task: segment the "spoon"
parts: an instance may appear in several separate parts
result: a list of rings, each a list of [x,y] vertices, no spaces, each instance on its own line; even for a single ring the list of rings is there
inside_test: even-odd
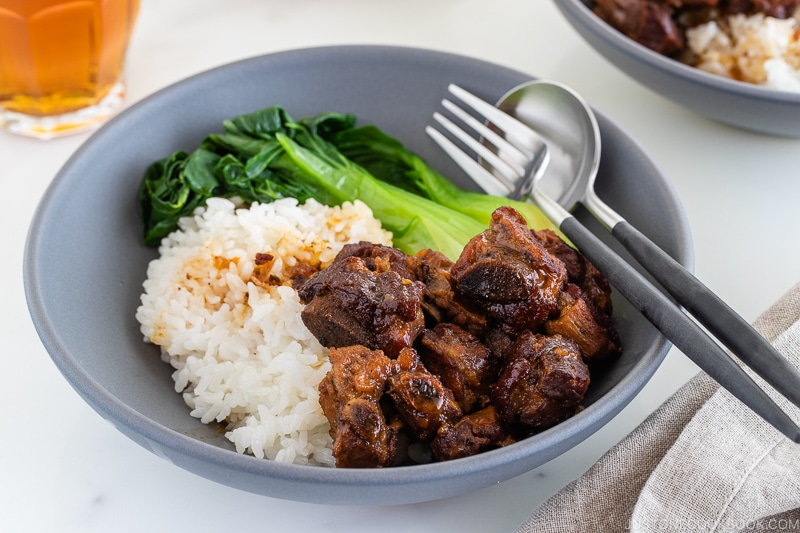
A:
[[[581,226],[570,213],[577,203],[582,203],[612,234],[670,295],[748,366],[794,404],[800,406],[800,373],[740,316],[692,274],[600,199],[594,188],[600,162],[601,138],[596,116],[586,102],[570,88],[553,81],[535,80],[516,87],[501,98],[497,106],[544,136],[551,154],[550,166],[543,172],[532,173],[532,196],[549,217],[560,224]]]

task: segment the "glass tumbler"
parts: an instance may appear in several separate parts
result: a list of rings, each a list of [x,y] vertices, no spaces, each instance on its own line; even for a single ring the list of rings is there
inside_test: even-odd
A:
[[[98,125],[118,110],[125,93],[123,76],[126,53],[139,9],[139,0],[0,0],[0,127],[14,133],[40,138],[50,138],[84,130]]]

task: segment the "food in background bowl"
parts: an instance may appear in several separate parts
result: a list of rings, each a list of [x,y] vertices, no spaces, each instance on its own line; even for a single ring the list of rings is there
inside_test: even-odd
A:
[[[655,51],[711,73],[780,90],[800,92],[800,11],[797,0],[771,0],[749,1],[727,0],[592,0],[593,10],[597,15],[629,37]]]
[[[690,53],[686,61],[691,65],[711,73],[779,90],[800,92],[800,15],[800,11],[791,18],[778,19],[761,14],[749,15],[734,15],[715,21],[710,21],[687,30],[687,43]]]
[[[629,76],[635,81],[681,106],[725,124],[752,131],[790,137],[800,137],[800,92],[773,89],[764,85],[745,83],[696,68],[641,44],[604,20],[593,11],[595,0],[553,0],[566,19],[587,43],[614,66]],[[640,5],[638,0],[631,0],[632,4]]]

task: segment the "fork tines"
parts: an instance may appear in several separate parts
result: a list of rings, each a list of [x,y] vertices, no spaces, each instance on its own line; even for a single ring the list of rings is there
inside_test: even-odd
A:
[[[549,154],[546,143],[537,133],[517,119],[460,87],[451,83],[448,87],[449,92],[476,115],[471,114],[449,100],[443,98],[442,107],[454,118],[473,133],[468,132],[442,113],[434,112],[433,117],[445,130],[482,161],[483,165],[438,130],[430,126],[426,127],[426,132],[486,193],[506,197],[512,192],[514,197],[520,197],[530,189],[529,180],[523,178],[531,175],[531,165],[536,169],[546,167],[549,160]],[[486,120],[488,124],[481,122],[475,115]]]

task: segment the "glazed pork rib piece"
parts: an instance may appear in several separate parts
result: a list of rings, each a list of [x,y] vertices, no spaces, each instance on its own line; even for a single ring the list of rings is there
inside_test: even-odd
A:
[[[419,348],[422,361],[429,369],[440,377],[443,384],[450,389],[459,405],[467,412],[471,412],[477,407],[484,407],[488,402],[489,385],[497,375],[499,362],[494,354],[479,338],[454,324],[440,323],[430,329],[424,331],[419,340]]]
[[[601,18],[627,36],[639,43],[659,53],[666,55],[672,55],[684,49],[685,45],[685,39],[683,31],[679,26],[673,16],[674,10],[672,3],[666,0],[594,0],[594,12]]]
[[[566,279],[566,269],[564,263],[553,256],[528,228],[525,220],[514,208],[500,207],[493,213],[490,228],[470,240],[451,269],[451,279],[455,293],[462,300],[470,301],[490,318],[515,332],[538,329],[557,308],[558,299]]]
[[[453,262],[440,252],[427,249],[419,252],[416,257],[420,260],[418,273],[419,279],[425,284],[426,288],[423,300],[423,310],[429,317],[431,322],[436,323],[444,322],[454,324],[471,333],[478,336],[485,334],[489,327],[486,315],[476,309],[467,302],[462,302],[457,298],[452,286],[450,273]]]
[[[431,443],[432,454],[440,461],[466,457],[494,448],[501,447],[515,442],[514,438],[510,436],[503,426],[494,406],[490,405],[480,410],[466,415],[453,424],[449,424],[441,428]]]
[[[356,345],[343,348],[330,348],[331,369],[319,386],[321,407],[331,426],[330,432],[333,439],[333,452],[337,467],[365,468],[389,466],[394,462],[397,451],[397,427],[388,423],[380,405],[388,379],[394,369],[394,363],[380,352],[371,350],[363,346]]]
[[[421,300],[425,287],[422,282],[403,277],[393,265],[391,258],[401,252],[380,245],[371,257],[361,257],[350,247],[327,268],[309,278],[298,291],[299,298],[306,306],[301,314],[304,323],[323,345],[329,347],[344,347],[352,345],[362,345],[372,349],[382,349],[389,357],[396,357],[403,348],[410,347],[424,327],[424,317],[421,307]]]
[[[510,425],[519,425],[535,430],[546,429],[570,417],[576,412],[590,382],[589,370],[576,343],[560,335],[546,336],[525,332],[514,343],[509,358],[500,375],[492,395],[493,403],[497,408],[502,421]]]
[[[434,375],[422,364],[416,351],[410,348],[403,350],[397,360],[396,370],[389,378],[387,384],[387,392],[392,399],[400,417],[409,428],[413,436],[423,441],[427,441],[434,437],[442,426],[450,423],[462,417],[463,413],[451,390],[444,386],[438,376]]]

